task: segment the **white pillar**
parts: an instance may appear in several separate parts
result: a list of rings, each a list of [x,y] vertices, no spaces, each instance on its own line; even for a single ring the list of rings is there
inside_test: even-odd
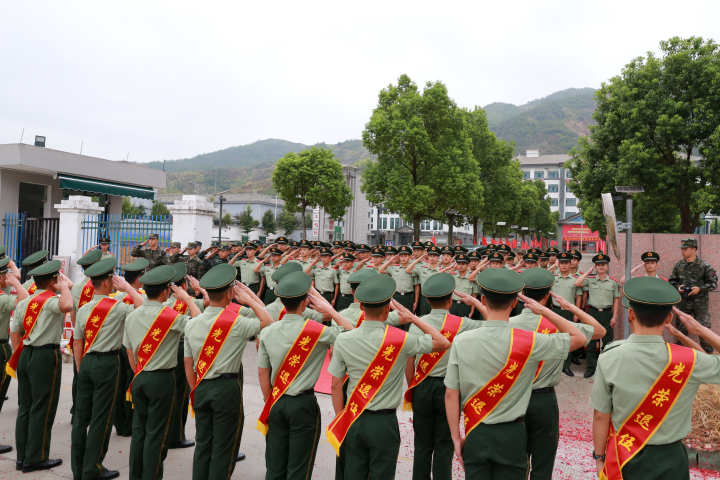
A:
[[[64,200],[54,206],[59,213],[59,233],[58,256],[69,258],[69,263],[65,267],[65,273],[75,282],[82,280],[82,273],[80,268],[75,262],[83,255],[82,246],[82,222],[84,217],[88,215],[102,213],[104,209],[89,197],[78,195],[71,195],[68,199]]]
[[[201,241],[204,249],[209,246],[214,232],[213,219],[217,214],[215,207],[206,197],[198,195],[183,195],[181,199],[176,200],[168,208],[173,217],[172,237],[172,241],[179,242],[184,248],[190,241]]]

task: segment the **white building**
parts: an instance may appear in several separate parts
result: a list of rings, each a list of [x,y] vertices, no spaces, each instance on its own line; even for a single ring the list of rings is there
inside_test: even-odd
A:
[[[413,240],[413,226],[411,222],[404,221],[399,214],[389,212],[381,206],[375,205],[368,210],[368,241],[373,244],[391,244],[396,246],[406,244],[410,244]],[[434,237],[439,244],[447,243],[448,225],[435,220],[422,220],[420,227],[420,241],[430,240]],[[454,239],[459,240],[464,244],[472,244],[473,225],[464,225],[459,227],[454,227],[453,232]]]
[[[570,159],[569,155],[563,154],[541,155],[539,150],[527,150],[525,155],[517,157],[523,172],[523,179],[528,180],[542,179],[545,183],[551,203],[551,212],[559,212],[559,219],[561,220],[579,212],[578,201],[569,188],[570,170],[563,166]]]

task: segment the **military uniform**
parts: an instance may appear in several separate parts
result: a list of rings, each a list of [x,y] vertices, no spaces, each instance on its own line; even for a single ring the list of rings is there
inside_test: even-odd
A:
[[[595,371],[599,354],[603,346],[607,345],[614,340],[614,331],[610,324],[612,318],[614,314],[614,309],[615,299],[620,298],[620,291],[619,284],[607,274],[604,279],[598,276],[594,278],[586,278],[583,283],[583,291],[588,293],[587,305],[589,314],[593,316],[606,330],[606,334],[602,339],[602,346],[599,345],[600,341],[591,342],[588,349],[587,362],[585,377],[590,377]],[[609,257],[603,254],[599,254],[593,257],[593,263],[609,263]]]
[[[240,281],[249,287],[256,295],[259,291],[261,276],[253,270],[258,264],[258,259],[254,258],[252,259],[246,259],[235,262],[234,266],[238,269]]]
[[[438,272],[438,266],[433,267],[429,264],[422,264],[414,266],[413,273],[415,276],[415,285],[422,285],[429,277]],[[418,303],[418,308],[416,313],[419,315],[424,315],[430,312],[430,307],[425,298],[422,295]],[[428,255],[438,256],[441,253],[437,246],[433,245],[428,248]]]
[[[272,259],[268,262],[263,263],[259,271],[260,276],[265,279],[265,290],[263,296],[263,301],[266,305],[274,301],[276,297],[274,291],[276,286],[276,282],[272,280],[272,275],[280,266],[279,264],[275,264]],[[281,251],[274,248],[270,252],[271,256],[278,255],[282,255]]]
[[[686,287],[682,293],[682,300],[678,307],[682,311],[688,313],[704,326],[711,327],[709,308],[709,292],[717,289],[718,279],[714,267],[697,257],[692,263],[683,259],[676,263],[668,281],[676,288]],[[697,243],[693,238],[682,242],[683,248],[697,248]],[[713,351],[712,347],[704,340],[700,338],[700,343],[705,351],[709,353]],[[691,287],[700,287],[700,293],[692,296],[688,295]],[[677,321],[676,326],[682,333],[687,334],[687,330],[681,322]]]
[[[130,453],[130,479],[149,479],[162,477],[163,462],[167,454],[166,436],[174,406],[175,382],[174,370],[177,363],[177,350],[179,341],[188,319],[187,315],[179,315],[172,324],[168,332],[142,371],[136,374],[132,382],[132,399],[134,407]],[[155,300],[149,299],[127,316],[122,344],[136,356],[146,335],[157,317],[166,306]],[[165,265],[151,270],[143,275],[140,280],[145,286],[168,284],[174,275],[173,267]]]
[[[353,292],[347,279],[353,272],[352,267],[349,271],[343,268],[339,268],[338,273],[339,293],[335,307],[338,311],[345,309],[353,302]],[[346,255],[342,258],[344,262],[354,262],[355,257],[351,255]]]
[[[144,248],[139,244],[134,246],[131,252],[131,256],[148,259],[150,269],[154,268],[154,267],[168,263],[168,259],[165,251],[159,247],[155,249]],[[148,238],[158,238],[157,234],[151,234]]]
[[[326,267],[319,263],[311,272],[315,287],[322,296],[332,305],[335,295],[336,286],[339,282],[339,275],[337,270],[331,265]],[[323,249],[321,252],[321,256],[328,256],[332,253],[327,249]]]
[[[88,322],[97,322],[97,317],[89,318],[98,303],[108,297],[103,295],[94,295],[92,300],[80,308],[77,312],[73,339],[84,344],[94,339],[84,355],[77,374],[77,408],[72,423],[71,465],[74,478],[94,478],[103,473],[102,463],[108,448],[115,401],[120,385],[121,356],[126,356],[126,352],[122,349],[122,339],[126,316],[134,310],[134,306],[126,304],[118,300],[105,317],[100,329],[93,332],[86,330]],[[98,262],[85,271],[92,278],[111,275],[115,265],[115,258],[107,258]],[[74,352],[79,356],[83,352]]]
[[[474,296],[479,292],[476,281],[472,281],[467,278],[470,272],[467,269],[465,273],[455,272],[451,274],[454,278],[455,282],[455,289],[463,293]],[[450,311],[453,315],[464,317],[468,317],[470,314],[471,307],[461,301],[459,297],[453,293],[452,298],[452,303]],[[456,257],[456,262],[465,264],[469,263],[467,256],[461,254]]]
[[[11,378],[5,371],[5,367],[12,354],[8,336],[11,315],[16,305],[17,299],[17,295],[6,293],[0,293],[0,412],[3,406]],[[9,257],[5,257],[0,260],[0,275],[6,274],[9,261]]]
[[[560,275],[558,271],[551,289],[551,292],[562,297],[569,302],[575,304],[578,296],[582,294],[582,288],[576,287],[575,283],[577,278],[570,273],[565,276]],[[557,303],[553,300],[551,309],[556,313],[571,321],[573,318],[573,313],[561,309]],[[564,370],[567,374],[572,374],[570,368],[571,356],[570,355],[565,359]],[[565,251],[557,254],[560,261],[569,261],[571,255]]]

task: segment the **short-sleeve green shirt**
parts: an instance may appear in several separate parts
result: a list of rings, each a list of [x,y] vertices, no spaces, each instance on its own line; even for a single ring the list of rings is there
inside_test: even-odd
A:
[[[272,263],[265,263],[261,268],[259,274],[265,278],[265,283],[268,289],[274,290],[277,284],[276,282],[272,280],[272,274],[276,271],[279,266],[272,265]]]
[[[260,282],[260,277],[258,273],[254,272],[254,269],[259,261],[256,259],[248,260],[246,259],[235,262],[234,266],[240,271],[240,281],[246,285],[251,285]]]
[[[133,305],[125,304],[120,299],[109,312],[95,338],[88,352],[107,352],[120,349],[122,345],[123,336],[126,318],[134,309]],[[104,298],[110,298],[103,295],[94,295],[92,300],[83,306],[77,311],[74,332],[74,339],[79,340],[85,338],[85,328],[88,320],[95,306]]]
[[[453,276],[455,280],[455,289],[467,294],[473,295],[479,292],[479,288],[477,283],[468,279],[467,276],[468,275],[467,271],[465,275],[461,275],[458,273],[454,273]],[[460,300],[453,292],[452,298],[455,300]]]
[[[593,408],[603,413],[611,413],[613,425],[617,430],[648,393],[668,362],[668,348],[662,336],[631,334],[626,341],[619,341],[607,346],[599,358],[590,401]],[[707,354],[703,352],[696,352],[696,362],[693,372],[685,387],[663,422],[648,443],[652,445],[668,444],[682,439],[689,434],[691,427],[692,407],[698,389],[701,384],[720,384],[720,356]]]
[[[273,321],[277,321],[279,318],[284,306],[279,298],[277,298],[265,307],[267,311],[272,317]],[[307,308],[303,313],[303,317],[309,317],[319,322],[323,322],[323,315],[313,309]]]
[[[334,292],[335,286],[339,281],[338,275],[338,271],[332,267],[316,266],[312,271],[315,287],[320,293],[330,292]]]
[[[59,297],[55,294],[46,301],[31,333],[28,338],[23,341],[24,345],[41,346],[51,344],[59,344],[61,339],[64,326],[65,313],[61,312],[59,308]],[[27,298],[18,303],[10,323],[10,330],[14,333],[25,334],[23,320],[29,303],[45,290],[37,289],[35,293]]]
[[[338,312],[354,326],[352,327],[356,327],[362,312],[361,306],[359,302],[353,302],[345,309],[340,312]],[[384,322],[389,325],[396,326],[400,324],[400,319],[397,311],[394,310],[389,313],[387,320]]]
[[[576,278],[569,273],[568,276],[564,277],[560,275],[556,275],[551,290],[554,293],[562,297],[568,301],[574,304],[577,296],[582,294],[582,289],[575,286]],[[553,305],[558,306],[554,301],[553,299]]]
[[[12,312],[16,305],[17,299],[16,295],[4,293],[5,294],[0,294],[0,340],[8,340],[8,331]]]
[[[422,264],[414,266],[413,273],[415,273],[415,283],[421,285],[431,276],[438,272],[438,268],[431,268],[429,264]]]
[[[620,291],[618,283],[607,275],[605,279],[595,278],[586,278],[583,282],[583,291],[588,292],[588,305],[597,308],[607,308],[613,305],[615,298],[620,298]]]
[[[126,316],[125,327],[123,338],[123,345],[127,348],[136,353],[140,345],[155,319],[166,306],[157,301],[148,299],[139,307]],[[185,315],[179,315],[176,319],[163,341],[158,347],[155,353],[143,369],[149,371],[173,368],[177,366],[178,344],[183,333],[189,317]]]
[[[352,291],[351,287],[347,280],[349,276],[353,273],[353,270],[346,270],[342,268],[338,270],[338,282],[340,285],[340,294],[345,295],[351,295]]]
[[[73,299],[73,303],[76,313],[78,309],[78,304],[83,290],[87,284],[90,279],[88,277],[84,277],[82,281],[75,283],[71,289],[71,295]]]
[[[406,273],[406,267],[398,265],[394,265],[387,268],[387,273],[395,280],[397,293],[402,294],[406,294],[414,291],[415,282],[413,273]]]

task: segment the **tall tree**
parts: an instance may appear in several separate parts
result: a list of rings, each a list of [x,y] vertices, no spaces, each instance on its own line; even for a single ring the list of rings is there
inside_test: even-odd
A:
[[[660,43],[661,56],[651,53],[633,60],[616,76],[603,85],[596,95],[597,106],[590,136],[580,140],[568,164],[572,173],[571,189],[579,199],[579,206],[589,227],[604,230],[600,193],[613,192],[616,185],[642,185],[646,192],[636,196],[635,229],[639,231],[674,232],[692,233],[698,225],[701,213],[719,207],[717,187],[720,175],[720,48],[714,41],[695,37],[683,39],[674,37]],[[618,216],[624,213],[624,201],[616,205]]]
[[[266,210],[262,218],[262,227],[266,234],[275,234],[277,227],[274,214],[272,210]]]
[[[123,197],[122,202],[122,214],[125,215],[142,216],[146,214],[145,206],[141,205],[134,205],[127,197]]]
[[[151,214],[155,216],[166,216],[170,215],[170,212],[168,208],[162,203],[156,200],[154,200],[152,206]]]
[[[293,233],[297,228],[299,224],[297,217],[293,212],[289,212],[287,209],[283,208],[282,212],[278,215],[277,224],[279,228],[283,231],[285,235],[289,235]]]
[[[248,205],[242,214],[236,216],[236,222],[244,233],[248,234],[255,228],[259,225],[259,222],[253,218],[252,213],[252,208]]]
[[[273,186],[285,203],[285,207],[291,211],[304,213],[307,207],[322,207],[331,218],[337,219],[342,217],[352,201],[352,195],[343,175],[342,166],[330,150],[317,147],[313,147],[297,153],[289,153],[278,160],[272,175]],[[302,239],[306,238],[306,218],[302,214]]]

